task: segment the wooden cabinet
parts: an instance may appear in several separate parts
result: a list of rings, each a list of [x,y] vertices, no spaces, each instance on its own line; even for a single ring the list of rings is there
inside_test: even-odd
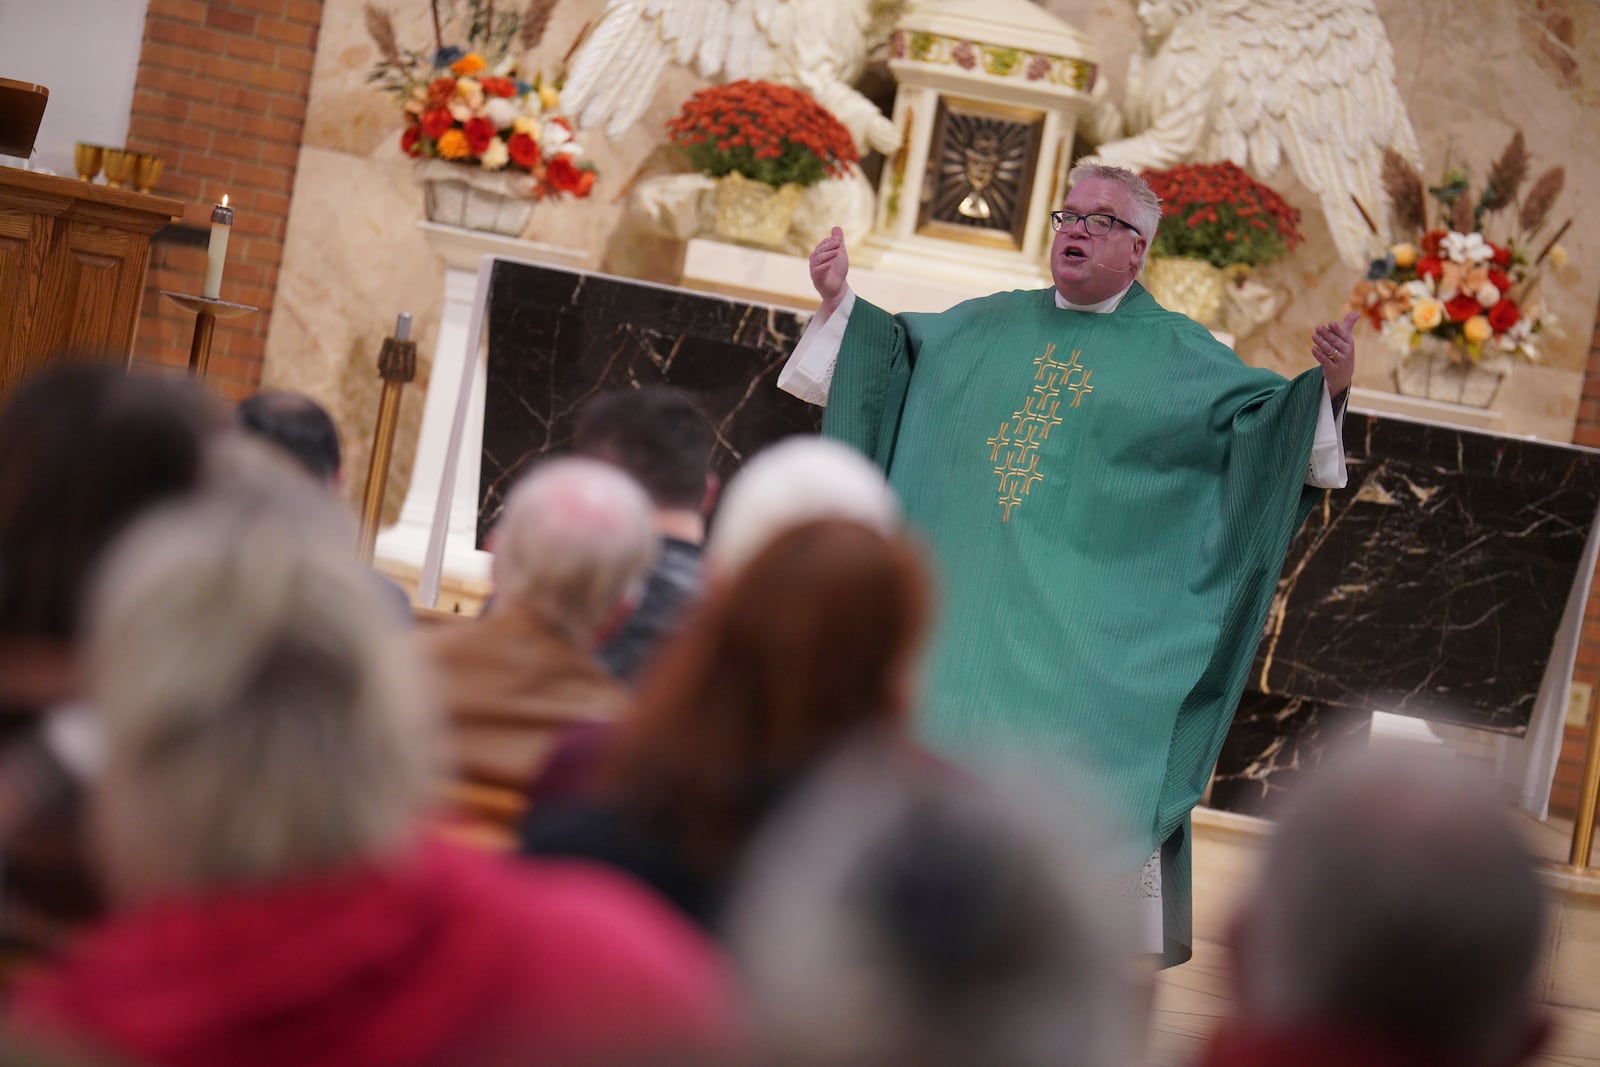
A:
[[[9,393],[19,381],[63,351],[95,352],[126,362],[131,355],[147,269],[151,235],[183,211],[176,200],[0,166],[0,398]]]

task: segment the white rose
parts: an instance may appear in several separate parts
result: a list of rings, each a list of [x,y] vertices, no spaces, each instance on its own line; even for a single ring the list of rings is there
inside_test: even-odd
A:
[[[572,140],[572,135],[563,123],[551,121],[544,124],[542,130],[541,143],[551,149],[564,144]]]
[[[487,170],[498,170],[506,166],[510,159],[508,150],[504,140],[499,137],[494,137],[480,157],[481,166]]]
[[[510,100],[498,97],[488,100],[484,107],[484,116],[498,129],[504,129],[511,126],[517,117],[516,107]]]
[[[1473,294],[1478,303],[1485,309],[1492,307],[1501,299],[1500,291],[1493,283],[1485,282]]]

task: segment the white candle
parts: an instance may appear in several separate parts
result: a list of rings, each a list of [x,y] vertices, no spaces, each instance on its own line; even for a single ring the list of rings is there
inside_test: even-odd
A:
[[[206,273],[202,293],[205,298],[218,300],[230,229],[234,218],[234,211],[227,205],[229,197],[225,194],[220,204],[214,206],[211,218],[211,226]]]

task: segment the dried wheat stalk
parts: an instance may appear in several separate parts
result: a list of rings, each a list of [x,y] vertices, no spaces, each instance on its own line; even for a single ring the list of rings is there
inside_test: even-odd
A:
[[[1518,192],[1528,173],[1530,161],[1521,130],[1515,133],[1503,152],[1490,169],[1479,205],[1479,213],[1498,211],[1515,201]]]
[[[1520,209],[1519,226],[1524,233],[1532,233],[1542,226],[1563,188],[1565,177],[1564,166],[1555,166],[1548,170],[1536,180]]]
[[[365,23],[367,31],[385,61],[396,66],[402,64],[392,19],[389,13],[368,2],[364,7]]]
[[[532,49],[538,46],[545,33],[558,0],[531,0],[522,16],[519,41],[523,49]]]
[[[1383,150],[1382,183],[1390,202],[1391,218],[1397,231],[1402,234],[1419,233],[1425,229],[1426,219],[1423,181],[1417,171],[1399,152],[1390,147]]]

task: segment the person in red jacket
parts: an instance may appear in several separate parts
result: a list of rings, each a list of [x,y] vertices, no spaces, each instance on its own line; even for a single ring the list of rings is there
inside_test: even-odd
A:
[[[727,1046],[736,1034],[722,962],[698,933],[642,890],[597,868],[520,864],[431,839],[422,827],[439,774],[439,715],[396,622],[352,556],[341,525],[303,486],[275,485],[218,492],[147,519],[117,548],[94,601],[89,659],[90,701],[104,726],[105,762],[92,793],[102,867],[115,914],[49,969],[22,983],[9,1011],[14,1028],[92,1053],[170,1067],[483,1065],[572,1065]]]

